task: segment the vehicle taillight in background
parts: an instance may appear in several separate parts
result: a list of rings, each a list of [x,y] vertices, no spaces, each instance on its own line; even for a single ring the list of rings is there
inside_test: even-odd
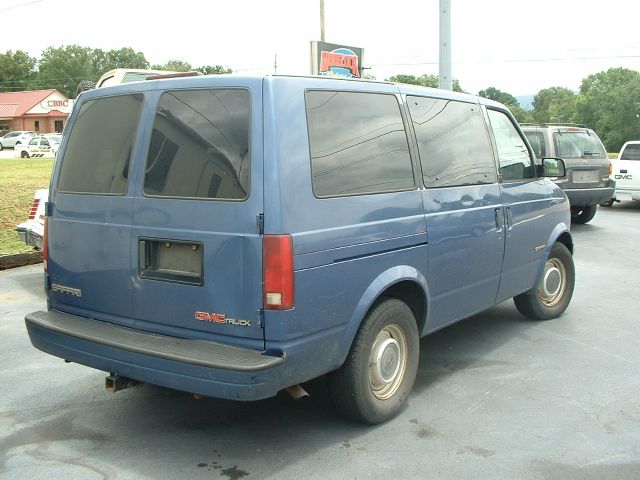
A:
[[[48,269],[48,219],[49,218],[45,217],[44,222],[44,227],[42,247],[44,272],[47,273]]]
[[[34,198],[32,206],[29,212],[28,220],[33,220],[35,217],[40,201],[40,199],[36,198]]]
[[[293,254],[292,239],[290,235],[264,235],[263,240],[263,300],[265,309],[274,310],[285,310],[294,308],[294,287]]]
[[[611,160],[609,160],[609,175],[612,176],[613,174],[613,164]]]

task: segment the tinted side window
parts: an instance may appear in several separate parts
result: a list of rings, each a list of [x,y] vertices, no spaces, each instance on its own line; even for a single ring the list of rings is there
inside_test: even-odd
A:
[[[501,112],[493,110],[488,110],[489,116],[497,147],[500,168],[500,172],[504,181],[518,180],[534,178],[535,174],[531,157],[524,141],[507,115]]]
[[[640,160],[640,144],[628,144],[622,153],[621,160],[636,160],[634,161]]]
[[[481,111],[478,105],[448,100],[409,96],[407,101],[416,134],[423,173],[424,184],[428,187],[441,187],[492,183],[498,181],[490,142]]]
[[[326,197],[407,190],[414,188],[414,179],[407,138],[397,99],[394,95],[353,92],[323,91],[310,91],[305,94],[309,133],[313,190],[317,197]]]
[[[244,89],[214,89],[210,90],[188,90],[167,92],[162,95],[156,113],[145,170],[144,193],[151,196],[240,200],[247,198],[249,190],[250,155],[249,151],[250,137],[250,92]]]
[[[88,101],[82,104],[69,138],[62,163],[58,186],[61,192],[73,193],[124,194],[127,189],[127,180],[131,151],[136,132],[140,112],[143,102],[143,95],[136,94],[102,98]]]
[[[537,158],[543,158],[547,156],[544,136],[542,132],[524,132]]]

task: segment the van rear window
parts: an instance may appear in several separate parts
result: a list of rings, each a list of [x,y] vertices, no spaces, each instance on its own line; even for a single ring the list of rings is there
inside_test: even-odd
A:
[[[249,193],[250,171],[250,92],[245,89],[197,89],[165,92],[161,97],[156,112],[145,169],[144,192],[147,196],[236,200],[246,199]]]
[[[126,193],[128,184],[128,174],[132,147],[143,102],[143,97],[140,93],[102,98],[88,101],[82,104],[72,128],[62,161],[58,187],[59,191],[67,193],[78,193],[122,195]]]

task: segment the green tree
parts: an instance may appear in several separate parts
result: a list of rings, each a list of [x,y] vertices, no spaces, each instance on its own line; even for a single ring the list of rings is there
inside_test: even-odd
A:
[[[618,151],[625,141],[640,138],[640,72],[623,68],[613,68],[589,76],[582,81],[579,94],[576,101],[576,113],[575,118],[579,123],[584,123],[596,131],[609,151]]]
[[[540,91],[534,98],[533,103],[533,116],[536,122],[543,123],[568,123],[575,120],[576,106],[576,94],[572,91],[563,87],[551,87]]]
[[[136,52],[131,48],[125,47],[117,50],[112,50],[105,52],[99,49],[94,50],[94,62],[96,70],[100,75],[117,68],[142,69],[149,69],[149,63],[142,52]]]
[[[400,74],[393,76],[389,77],[386,81],[398,83],[401,83],[417,85],[434,88],[438,88],[439,84],[439,80],[437,75],[432,75],[424,74],[418,77],[411,75]],[[453,91],[459,92],[463,92],[457,79],[453,79]]]
[[[487,89],[479,91],[478,95],[485,98],[499,102],[505,105],[510,107],[515,106],[520,107],[518,102],[516,98],[512,95],[506,92],[504,92],[494,87],[488,87]]]
[[[152,69],[159,70],[166,70],[170,71],[183,72],[192,71],[192,65],[189,63],[181,60],[171,59],[165,65],[157,64],[152,66]]]
[[[519,123],[532,123],[535,121],[532,114],[521,107],[516,97],[506,92],[504,92],[494,87],[488,87],[488,88],[479,92],[479,96],[495,101],[499,102],[507,106]]]
[[[11,91],[26,90],[33,78],[35,71],[36,59],[29,56],[26,52],[19,50],[13,52],[9,50],[0,55],[0,91]]]
[[[57,48],[50,47],[43,51],[42,56],[38,64],[38,71],[32,83],[32,89],[56,88],[68,97],[74,97],[78,83],[82,80],[88,79],[97,80],[97,75],[94,49],[77,45],[70,45]]]
[[[202,73],[206,75],[217,74],[226,74],[233,73],[231,69],[224,67],[220,65],[207,65],[199,67],[193,69]]]

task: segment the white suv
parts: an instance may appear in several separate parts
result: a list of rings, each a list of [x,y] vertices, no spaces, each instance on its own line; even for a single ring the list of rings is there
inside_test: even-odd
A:
[[[624,144],[618,155],[618,157],[612,160],[611,176],[616,182],[616,186],[614,196],[608,203],[609,206],[615,201],[640,201],[640,141],[629,141]]]

